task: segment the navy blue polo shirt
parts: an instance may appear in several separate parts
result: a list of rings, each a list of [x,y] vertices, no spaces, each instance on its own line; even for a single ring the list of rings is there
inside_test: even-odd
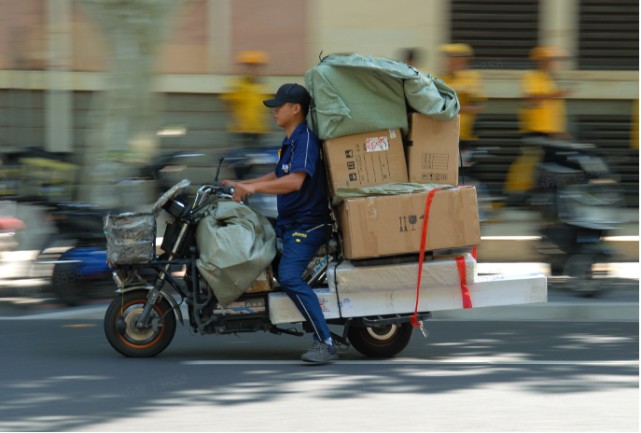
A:
[[[276,170],[276,174],[279,178],[292,173],[303,172],[307,175],[300,190],[285,194],[278,194],[277,199],[278,215],[277,226],[281,228],[291,228],[306,224],[320,224],[330,222],[325,168],[321,159],[319,142],[316,136],[308,127],[307,122],[303,121],[295,129],[289,138],[284,139],[280,152],[280,158]]]

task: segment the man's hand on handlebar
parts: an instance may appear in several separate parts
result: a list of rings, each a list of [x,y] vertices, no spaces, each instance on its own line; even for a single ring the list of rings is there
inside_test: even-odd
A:
[[[233,186],[234,188],[233,197],[233,201],[240,202],[249,196],[255,193],[255,187],[251,184],[237,183]]]
[[[232,197],[234,201],[239,202],[243,201],[247,197],[255,193],[255,188],[250,184],[244,183],[239,181],[225,180],[221,182],[221,185],[226,186],[233,188],[233,195]]]

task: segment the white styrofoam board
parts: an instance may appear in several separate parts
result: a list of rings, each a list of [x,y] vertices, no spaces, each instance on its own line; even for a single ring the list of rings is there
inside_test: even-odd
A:
[[[283,292],[271,292],[268,297],[270,321],[274,324],[303,322],[305,320],[287,294]],[[338,299],[336,293],[327,288],[313,289],[318,298],[323,312],[326,319],[340,318],[340,313],[338,303]]]
[[[494,306],[506,306],[547,302],[547,281],[545,276],[541,274],[522,276],[496,276],[478,277],[474,283],[468,285],[473,308],[478,308]],[[341,313],[343,317],[359,317],[375,315],[404,314],[413,312],[416,300],[416,289],[394,289],[372,292],[363,288],[363,290],[344,293],[338,290]],[[462,296],[460,284],[448,286],[435,287],[425,290],[421,290],[419,298],[419,312],[427,312],[463,309]]]
[[[372,316],[377,315],[408,314],[413,312],[416,299],[416,289],[395,289],[371,291],[365,288],[360,291],[340,292],[336,293],[327,288],[315,289],[326,319]],[[468,285],[473,309],[502,306],[542,303],[547,302],[547,278],[541,274],[509,275],[479,276],[474,283]],[[419,312],[428,312],[463,309],[460,284],[437,287],[421,290],[419,300]],[[288,296],[282,292],[269,293],[269,305],[270,319],[274,324],[303,322],[304,319]]]

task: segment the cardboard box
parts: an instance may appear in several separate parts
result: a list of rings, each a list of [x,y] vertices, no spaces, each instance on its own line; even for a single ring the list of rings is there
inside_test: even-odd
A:
[[[329,268],[328,275],[332,277],[327,279],[330,290],[339,291],[344,295],[353,292],[358,292],[366,290],[373,294],[379,292],[393,290],[416,290],[418,266],[416,259],[410,262],[394,264],[380,264],[366,266],[360,265],[355,267],[348,259],[335,266]],[[477,263],[470,253],[455,255],[446,255],[430,260],[425,260],[422,269],[421,291],[439,287],[460,285],[460,278],[457,261],[458,257],[463,257],[466,271],[466,284],[473,284],[478,275],[477,268]]]
[[[419,183],[430,183],[454,185],[458,185],[459,147],[459,118],[446,122],[435,120],[430,116],[414,113],[410,117],[411,124],[406,153],[408,164],[409,181]]]
[[[379,185],[396,182],[408,182],[407,168],[401,135],[399,130],[382,130],[374,132],[347,136],[325,141],[323,146],[331,192],[333,196],[337,189],[342,187],[357,188]]]
[[[273,290],[273,275],[271,265],[264,270],[250,286],[244,293],[258,293],[269,292]]]
[[[428,192],[420,193],[350,199],[344,200],[339,206],[339,218],[343,241],[343,251],[346,258],[357,259],[413,253],[419,252],[420,246],[424,211]],[[437,191],[431,204],[426,241],[426,250],[435,250],[475,246],[480,243],[480,234],[476,190],[471,186],[449,188]]]

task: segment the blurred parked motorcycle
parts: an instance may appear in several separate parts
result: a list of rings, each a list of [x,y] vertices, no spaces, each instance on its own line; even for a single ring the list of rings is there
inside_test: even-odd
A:
[[[53,294],[61,301],[70,306],[80,305],[94,299],[103,297],[109,293],[109,283],[112,274],[107,264],[106,247],[103,230],[103,220],[109,211],[90,204],[68,203],[66,204],[54,204],[49,207],[46,216],[55,223],[57,231],[45,239],[34,264],[37,267],[47,266],[52,268],[50,288]]]

